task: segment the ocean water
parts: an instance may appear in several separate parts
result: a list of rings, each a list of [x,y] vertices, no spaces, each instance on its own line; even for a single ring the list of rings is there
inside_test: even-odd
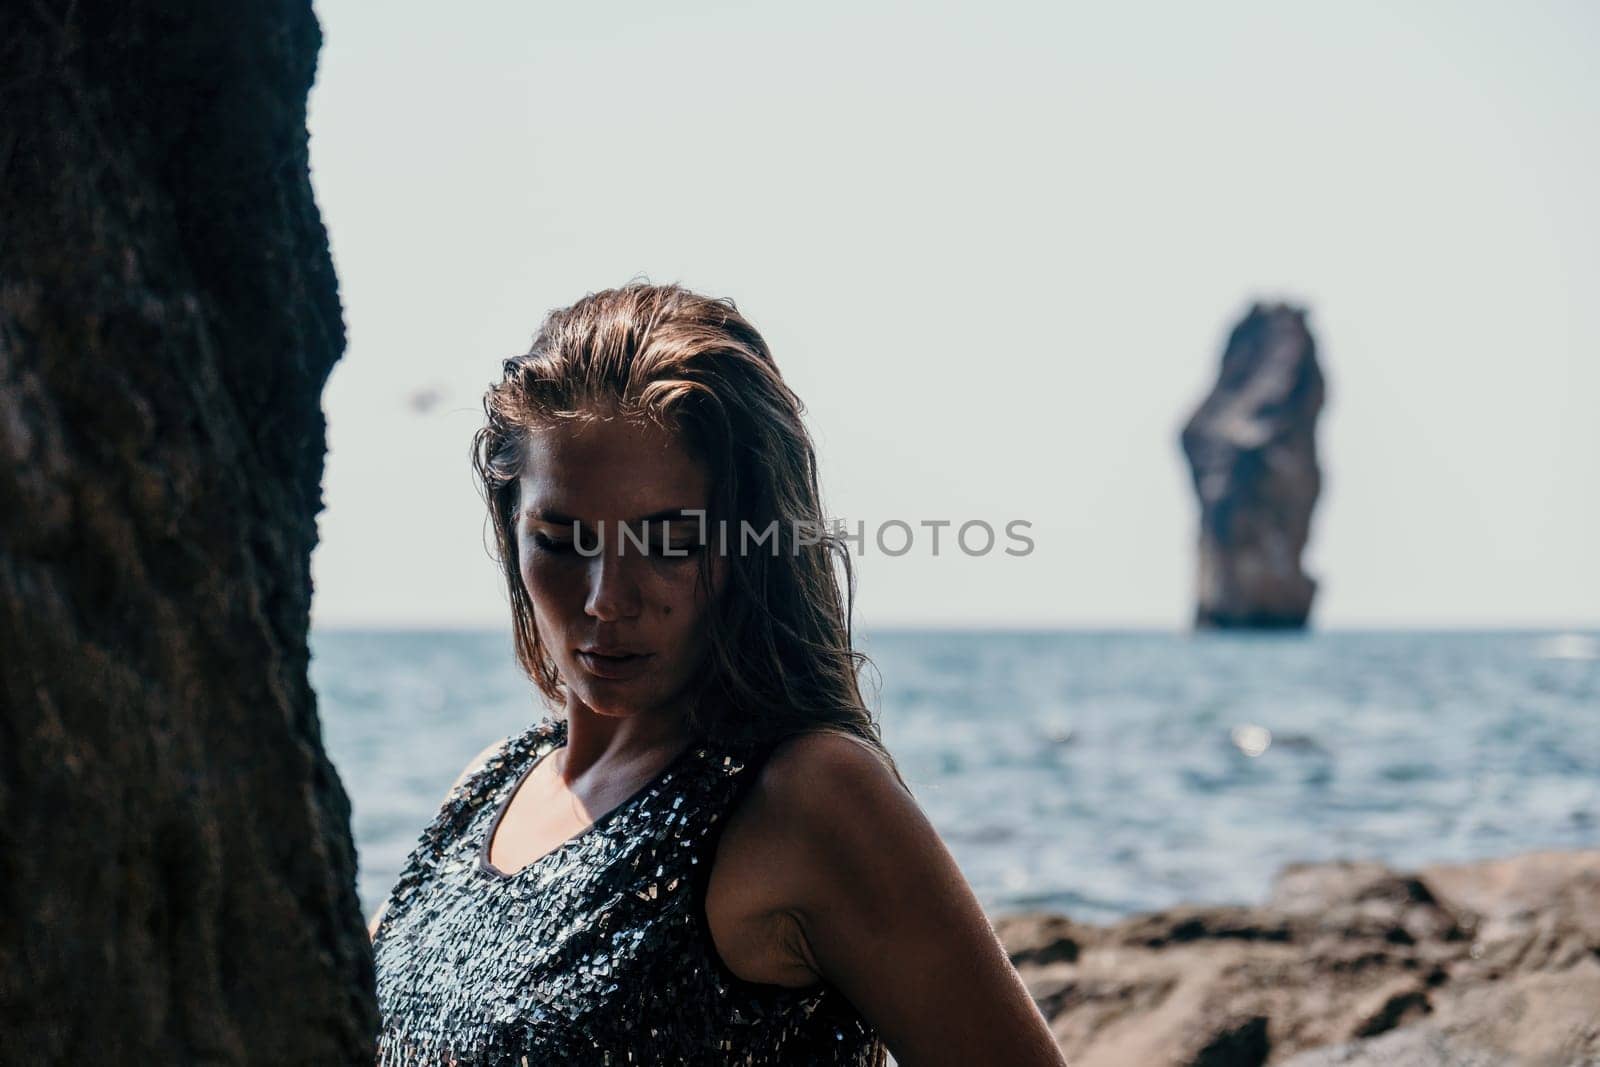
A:
[[[867,676],[886,741],[924,809],[990,914],[1043,907],[1093,922],[1180,903],[1245,903],[1261,900],[1280,865],[1295,860],[1374,858],[1402,867],[1489,857],[1536,849],[1600,846],[1600,634],[1365,632],[1254,635],[1157,633],[895,631],[867,634],[858,645],[877,665]],[[361,898],[368,914],[379,904],[453,779],[476,752],[541,715],[536,692],[514,665],[508,633],[319,631],[312,637],[312,671],[328,748],[352,800]]]

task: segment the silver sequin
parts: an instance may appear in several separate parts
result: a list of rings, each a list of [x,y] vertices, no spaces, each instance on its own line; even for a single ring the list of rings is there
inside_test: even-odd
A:
[[[452,1065],[459,1067],[546,1067],[550,1065],[827,1065],[865,1067],[873,1062],[874,1033],[843,995],[826,983],[803,990],[747,982],[732,973],[714,950],[703,909],[704,890],[722,817],[749,781],[749,756],[694,744],[631,798],[552,851],[509,876],[488,865],[485,848],[493,823],[528,769],[566,739],[566,721],[545,717],[514,738],[452,793],[418,841],[392,891],[374,942],[381,1023],[377,1067]]]

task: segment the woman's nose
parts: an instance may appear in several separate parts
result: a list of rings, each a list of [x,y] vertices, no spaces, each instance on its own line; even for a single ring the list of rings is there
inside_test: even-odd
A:
[[[615,546],[607,545],[605,549],[589,560],[589,590],[585,609],[588,614],[603,621],[609,621],[636,616],[640,611],[640,594],[635,572],[636,559],[632,556],[620,556]]]

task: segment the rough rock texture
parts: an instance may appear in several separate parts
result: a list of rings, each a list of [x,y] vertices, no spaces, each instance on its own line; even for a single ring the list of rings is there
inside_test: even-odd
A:
[[[325,441],[320,389],[344,345],[341,315],[327,243],[309,182],[305,108],[321,38],[309,2],[125,2],[0,5],[0,1064],[370,1064],[376,1027],[371,958],[358,906],[347,798],[323,751],[308,676],[309,558],[315,539]]]
[[[1303,310],[1291,306],[1256,304],[1232,332],[1224,353],[1218,382],[1183,428],[1181,439],[1201,506],[1196,626],[1206,628],[1299,628],[1308,621],[1316,584],[1300,567],[1321,482],[1315,447],[1315,422],[1324,400],[1324,383]]]
[[[1033,914],[998,918],[997,931],[1075,1067],[1332,1067],[1336,1065],[1563,1067],[1600,1063],[1600,851],[1540,853],[1485,863],[1428,867],[1409,875],[1372,863],[1298,864],[1281,871],[1269,902],[1259,907],[1183,907],[1132,917],[1109,927],[1081,926],[1059,916]]]

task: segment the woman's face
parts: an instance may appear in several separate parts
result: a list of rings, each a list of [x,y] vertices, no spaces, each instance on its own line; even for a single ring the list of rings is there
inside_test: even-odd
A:
[[[662,707],[680,695],[706,653],[705,616],[711,605],[697,577],[703,556],[711,570],[713,597],[720,594],[726,579],[723,563],[701,543],[702,517],[676,515],[685,510],[706,512],[710,490],[708,473],[673,434],[650,423],[615,419],[543,426],[530,433],[515,525],[521,576],[532,604],[540,637],[573,696],[598,714],[627,716]]]

